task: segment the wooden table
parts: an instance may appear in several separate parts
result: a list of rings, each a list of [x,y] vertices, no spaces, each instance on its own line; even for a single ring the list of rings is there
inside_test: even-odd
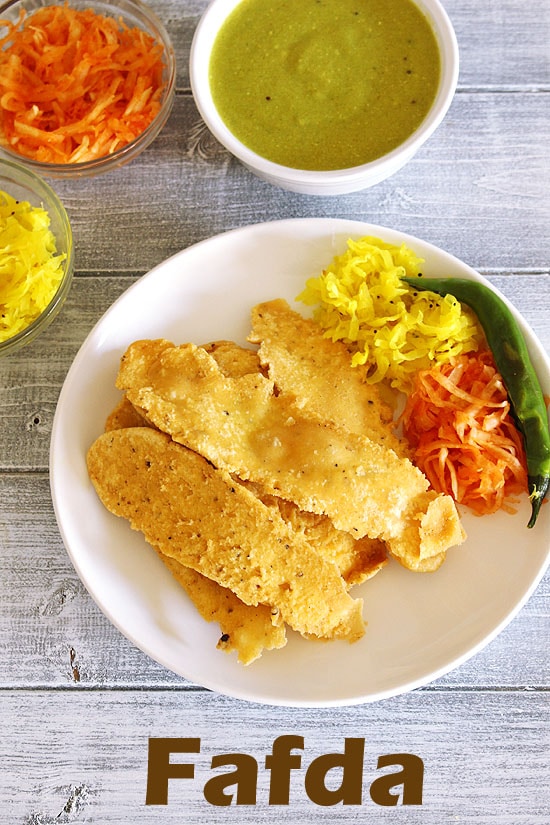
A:
[[[444,248],[477,269],[512,300],[550,351],[549,230],[550,207],[549,180],[550,5],[520,0],[444,0],[456,28],[461,54],[460,84],[451,109],[438,131],[408,166],[386,182],[357,194],[324,199],[283,192],[256,179],[218,145],[202,125],[190,93],[187,64],[192,35],[205,0],[150,0],[172,35],[178,59],[178,91],[172,116],[158,139],[143,155],[124,169],[92,179],[53,183],[69,213],[75,236],[77,273],[69,298],[58,321],[36,342],[0,362],[0,699],[1,715],[0,821],[9,825],[86,823],[343,822],[471,823],[477,825],[544,825],[550,821],[548,697],[549,601],[550,579],[547,575],[520,614],[488,647],[455,671],[418,691],[370,705],[337,709],[272,708],[220,697],[169,673],[130,644],[99,611],[75,573],[61,541],[52,508],[48,476],[49,439],[58,395],[69,366],[88,332],[116,298],[150,268],[181,249],[230,228],[278,218],[320,216],[355,218],[406,231]],[[320,807],[309,800],[296,772],[289,806],[268,805],[268,775],[262,763],[277,736],[294,733],[305,737],[304,765],[320,754],[342,750],[345,737],[365,738],[365,791],[362,806]],[[148,737],[201,737],[202,748],[194,781],[173,782],[167,807],[145,806]],[[212,755],[234,751],[252,754],[260,764],[257,804],[220,809],[206,802],[203,793]],[[401,752],[419,755],[425,762],[423,805],[397,810],[375,804],[368,793],[381,754]]]

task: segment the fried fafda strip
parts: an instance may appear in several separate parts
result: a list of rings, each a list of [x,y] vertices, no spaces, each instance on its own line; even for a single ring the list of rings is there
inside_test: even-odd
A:
[[[160,558],[186,592],[202,617],[207,621],[215,621],[219,624],[221,635],[217,647],[227,652],[236,651],[240,663],[247,665],[259,658],[264,650],[278,649],[286,645],[286,633],[284,623],[274,624],[271,608],[263,605],[254,606],[246,605],[231,591],[199,573],[183,565],[159,551]],[[149,426],[146,421],[124,396],[108,416],[105,426],[106,431],[131,427]]]
[[[217,647],[227,652],[236,651],[240,664],[247,665],[259,658],[264,650],[280,649],[287,643],[286,632],[284,623],[273,624],[271,607],[264,605],[251,606],[245,604],[230,590],[190,568],[183,565],[174,558],[159,553],[163,562],[186,592],[202,617],[209,622],[215,621],[219,624],[221,633]]]
[[[350,353],[344,343],[326,338],[321,327],[313,321],[292,310],[285,300],[277,299],[254,306],[252,313],[252,329],[248,340],[259,345],[258,357],[262,365],[268,369],[268,374],[280,391],[295,395],[300,406],[307,406],[308,411],[333,422],[344,429],[365,434],[373,441],[395,450],[400,455],[407,455],[407,446],[393,433],[391,408],[381,398],[377,386],[365,383],[365,369],[352,366]]]
[[[336,529],[328,517],[302,511],[294,504],[272,495],[263,495],[261,488],[251,483],[247,483],[248,488],[268,506],[276,507],[283,518],[292,528],[294,532],[301,534],[320,555],[336,564],[348,587],[358,584],[371,578],[385,566],[388,560],[386,548],[383,542],[366,537],[356,540],[349,534]],[[225,375],[236,377],[256,372],[260,369],[259,359],[255,351],[241,347],[233,342],[224,340],[203,345],[203,348],[213,356]],[[148,424],[144,416],[124,397],[107,419],[106,430],[130,426],[143,426]],[[224,603],[223,592],[219,595]]]
[[[328,517],[302,511],[296,505],[275,496],[263,495],[261,489],[252,483],[247,485],[266,505],[277,507],[284,520],[290,524],[294,532],[302,534],[320,555],[335,562],[348,586],[358,584],[374,576],[387,562],[387,552],[383,542],[365,537],[356,541],[347,533],[336,529]],[[261,360],[257,351],[242,347],[233,341],[221,340],[203,345],[204,349],[213,356],[224,375],[235,378],[262,371]],[[291,333],[292,325],[284,325],[280,333],[285,337]],[[377,410],[382,413],[381,402],[376,404]],[[309,330],[303,329],[304,335]]]
[[[301,534],[321,557],[331,561],[336,565],[348,588],[361,583],[371,578],[387,564],[388,554],[385,545],[382,541],[365,536],[356,540],[348,533],[336,529],[328,517],[300,510],[294,503],[277,497],[260,495],[261,500],[268,505],[277,507],[284,520],[296,534]]]
[[[294,535],[284,521],[241,485],[235,484],[227,473],[216,469],[198,454],[174,442],[166,435],[151,428],[130,428],[103,433],[92,445],[87,454],[88,473],[101,501],[114,514],[127,518],[133,528],[142,532],[149,543],[157,550],[233,591],[247,605],[270,605],[290,627],[305,635],[354,641],[363,635],[362,600],[351,598],[335,565],[320,558],[303,539]]]
[[[269,507],[277,508],[284,521],[290,526],[294,533],[301,535],[319,555],[335,564],[348,587],[359,584],[371,578],[387,564],[388,556],[385,544],[379,540],[366,537],[356,540],[348,533],[336,529],[328,517],[301,510],[292,502],[262,492],[261,488],[250,482],[242,482]]]
[[[131,402],[161,430],[170,434],[175,441],[195,450],[215,465],[243,479],[259,483],[265,492],[294,502],[300,509],[329,516],[335,526],[358,539],[366,535],[382,539],[405,565],[410,557],[412,570],[423,559],[439,554],[465,538],[452,499],[428,491],[428,480],[409,460],[359,434],[345,431],[325,422],[305,416],[289,395],[275,395],[273,382],[258,373],[235,378],[224,376],[212,356],[192,343],[176,346],[164,340],[134,342],[122,357],[117,383]],[[440,510],[444,511],[446,524],[440,517]]]
[[[303,536],[318,554],[336,564],[348,587],[358,584],[371,578],[387,564],[387,552],[383,542],[365,537],[356,541],[350,534],[336,529],[328,517],[302,511],[294,504],[274,496],[263,495],[261,489],[252,483],[244,482],[248,488],[267,506],[276,508],[286,523],[290,525],[294,532]],[[108,417],[105,427],[106,431],[128,427],[148,426],[144,418],[124,397]],[[224,590],[214,582],[208,582],[209,597],[213,606],[216,590],[220,588],[219,599],[219,617],[223,617],[223,609],[227,602]],[[259,635],[265,635],[265,631],[259,628]],[[253,612],[256,608],[246,607],[249,612]],[[186,588],[192,600],[194,595]],[[235,483],[244,483],[235,478]]]
[[[145,416],[136,409],[124,395],[107,417],[105,424],[105,431],[108,431],[132,427],[149,426]]]
[[[277,507],[284,520],[291,525],[293,531],[304,536],[316,551],[322,556],[335,562],[348,587],[362,582],[374,576],[387,562],[387,552],[383,542],[365,537],[356,541],[347,533],[336,529],[328,517],[302,511],[296,505],[275,496],[263,495],[261,490],[256,485],[248,483],[248,487],[267,505]],[[224,375],[235,378],[263,370],[258,351],[242,347],[233,341],[221,340],[203,345],[204,349],[213,356]],[[287,324],[280,332],[286,337],[292,331]],[[377,409],[382,412],[382,405],[377,403]]]
[[[239,345],[232,341],[224,340],[218,340],[202,345],[202,348],[214,358],[223,374],[232,377],[238,377],[263,371],[256,349],[250,349]]]
[[[221,340],[204,344],[203,348],[214,357],[224,375],[236,377],[251,373],[255,373],[261,371],[261,365],[256,350],[242,347],[231,341]],[[123,396],[108,416],[105,426],[106,431],[128,427],[151,426],[144,415],[130,403],[127,397]]]

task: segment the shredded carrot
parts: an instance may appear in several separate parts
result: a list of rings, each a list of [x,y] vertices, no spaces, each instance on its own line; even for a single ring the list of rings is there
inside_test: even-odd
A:
[[[501,508],[513,512],[518,495],[527,491],[527,472],[523,441],[511,415],[507,392],[489,351],[455,357],[450,363],[419,372],[401,418],[404,433],[414,450],[413,460],[425,474],[435,490],[449,494],[458,502],[468,506],[479,515],[491,513]]]
[[[45,163],[77,163],[101,157],[125,146],[143,132],[159,112],[163,87],[163,68],[162,47],[138,27],[130,28],[122,21],[99,14],[91,9],[77,10],[66,4],[42,7],[28,16],[23,11],[17,21],[0,20],[0,26],[8,30],[0,39],[0,123],[4,145],[22,155]]]

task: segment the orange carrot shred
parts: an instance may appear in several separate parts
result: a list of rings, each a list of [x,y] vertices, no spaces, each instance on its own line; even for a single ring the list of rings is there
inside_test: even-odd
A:
[[[414,461],[427,477],[435,490],[449,494],[458,502],[469,507],[479,515],[492,513],[501,508],[513,513],[518,494],[527,492],[527,471],[523,440],[512,418],[506,390],[489,350],[454,358],[450,363],[419,372],[401,418],[404,434],[413,448]]]
[[[21,155],[46,163],[75,163],[96,159],[123,147],[140,135],[153,121],[160,109],[163,89],[163,67],[162,48],[152,37],[138,27],[130,28],[122,21],[99,14],[91,9],[77,10],[66,4],[43,7],[27,16],[23,11],[17,21],[0,20],[0,27],[8,29],[0,39],[0,128],[4,145]]]

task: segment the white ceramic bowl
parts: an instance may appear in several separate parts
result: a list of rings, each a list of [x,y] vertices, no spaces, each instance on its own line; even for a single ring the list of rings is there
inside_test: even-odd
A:
[[[212,0],[198,24],[192,43],[190,57],[190,80],[195,102],[204,121],[216,139],[257,176],[284,189],[312,195],[336,195],[361,190],[377,184],[396,172],[409,161],[436,129],[449,109],[457,85],[459,60],[457,40],[451,23],[439,0],[413,0],[431,23],[439,47],[441,62],[440,82],[433,105],[417,130],[397,148],[377,159],[362,165],[333,171],[311,171],[287,167],[267,160],[245,146],[227,127],[216,109],[209,84],[209,66],[212,47],[222,24],[241,0]]]

